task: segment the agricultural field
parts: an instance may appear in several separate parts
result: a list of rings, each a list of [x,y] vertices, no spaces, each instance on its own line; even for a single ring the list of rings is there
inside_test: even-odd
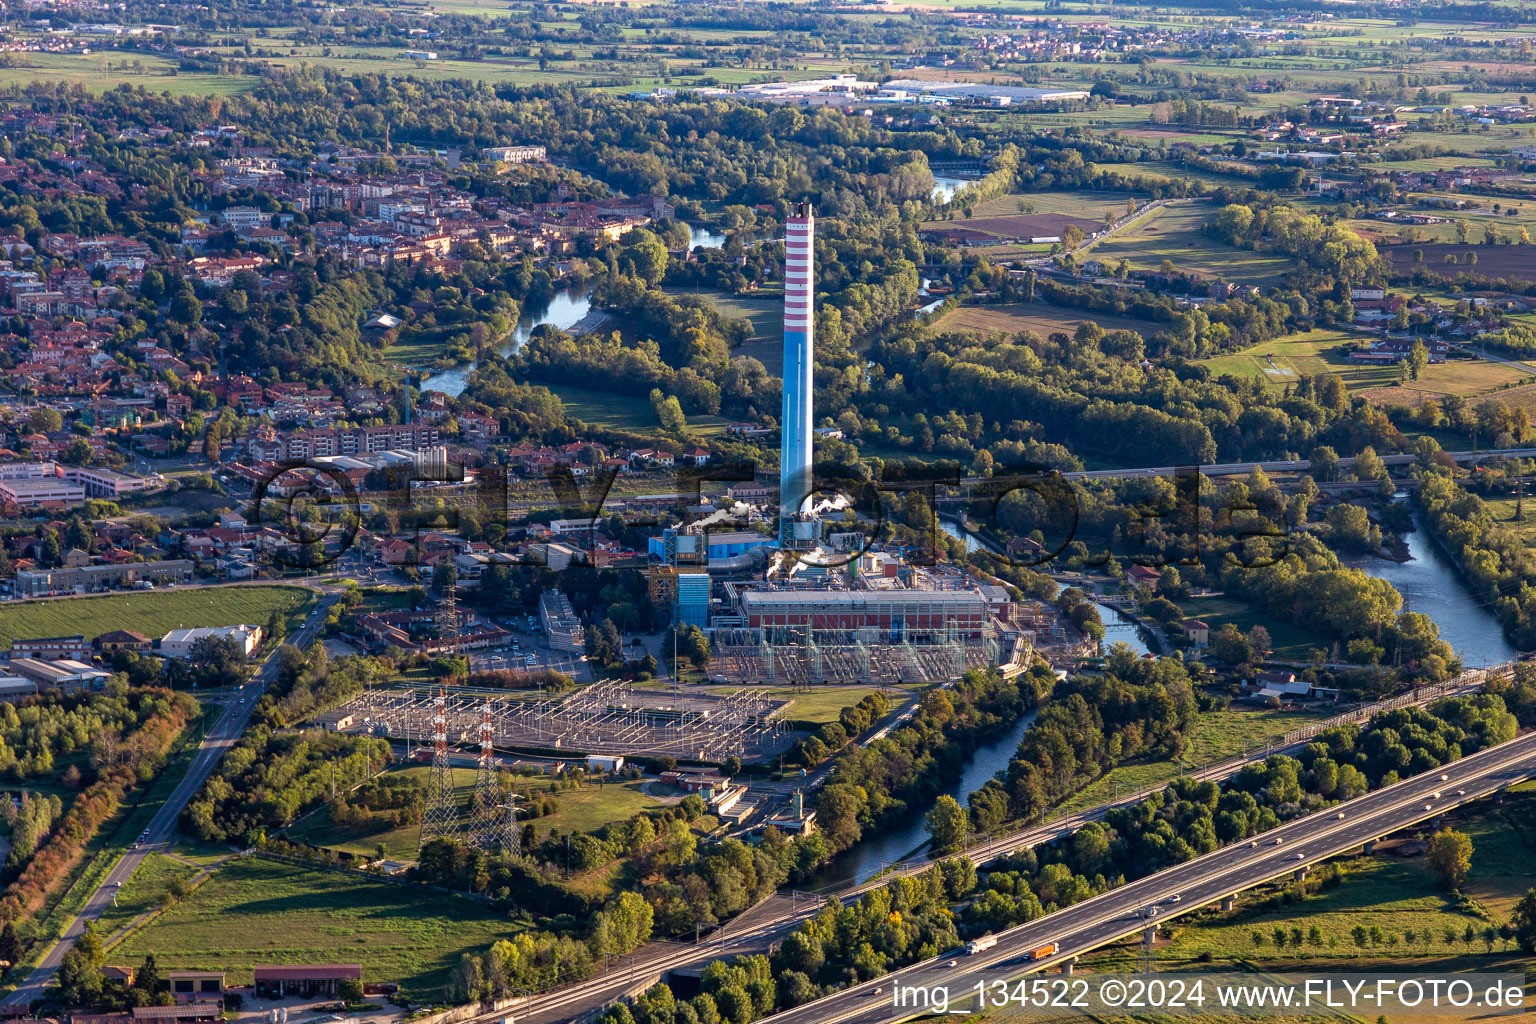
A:
[[[962,306],[950,311],[934,323],[934,329],[945,331],[969,331],[981,334],[1001,333],[1010,335],[1029,330],[1043,338],[1055,332],[1073,333],[1083,322],[1092,321],[1107,331],[1126,330],[1149,335],[1160,329],[1159,325],[1140,319],[1093,311],[1087,311],[1041,302]]]
[[[1475,226],[1468,244],[1452,242],[1392,245],[1380,247],[1382,255],[1391,261],[1395,271],[1409,271],[1416,264],[1415,253],[1423,253],[1422,267],[1430,272],[1453,277],[1464,270],[1483,276],[1536,280],[1536,248],[1522,245],[1483,245],[1481,225]],[[1512,224],[1506,224],[1501,221],[1499,226],[1507,235],[1517,228]],[[1536,236],[1536,225],[1528,225],[1529,230]],[[1457,264],[1448,263],[1447,258],[1454,256]],[[1451,225],[1437,225],[1432,227],[1450,229]]]
[[[1109,238],[1084,248],[1083,254],[1114,265],[1124,259],[1132,269],[1157,270],[1166,258],[1178,270],[1199,274],[1207,279],[1220,279],[1262,287],[1274,285],[1296,264],[1292,258],[1280,254],[1255,252],[1230,246],[1205,235],[1201,229],[1212,216],[1212,210],[1206,203],[1160,207]]]
[[[924,230],[935,233],[944,232],[985,244],[990,240],[998,242],[1028,242],[1031,238],[1058,237],[1070,226],[1074,225],[1086,234],[1103,226],[1103,221],[1058,212],[1025,214],[1016,212],[981,218],[975,217],[953,222],[932,222],[924,226]]]
[[[1208,597],[1181,600],[1179,604],[1187,616],[1208,622],[1213,636],[1224,625],[1231,623],[1245,634],[1255,626],[1263,626],[1270,634],[1276,656],[1291,659],[1306,659],[1314,648],[1326,645],[1314,635],[1291,624],[1258,612],[1250,603],[1223,597]]]
[[[1475,360],[1453,360],[1428,366],[1419,380],[1400,382],[1397,366],[1354,365],[1339,351],[1341,347],[1364,340],[1364,336],[1333,330],[1315,330],[1263,343],[1245,351],[1214,357],[1204,361],[1214,374],[1257,377],[1282,386],[1296,381],[1302,375],[1337,374],[1348,388],[1379,404],[1414,404],[1451,395],[1470,397],[1492,393],[1496,398],[1519,391],[1503,391],[1527,380],[1530,375],[1520,366],[1502,362]]]
[[[226,626],[246,623],[264,626],[274,610],[283,613],[292,629],[302,622],[317,598],[313,591],[298,586],[256,586],[234,585],[125,593],[103,596],[10,603],[0,606],[0,643],[7,651],[13,638],[85,635],[88,639],[114,629],[125,629],[156,638],[175,628]]]
[[[25,54],[18,63],[0,68],[0,87],[19,87],[36,82],[58,85],[76,85],[99,92],[125,85],[155,93],[167,92],[174,96],[197,96],[230,95],[246,92],[258,83],[254,76],[179,72],[174,61],[142,52],[105,50],[89,54],[73,54],[34,52]]]
[[[1091,192],[1042,192],[1038,193],[1016,193],[987,200],[975,206],[969,218],[926,222],[922,228],[963,227],[1008,237],[1059,233],[1047,229],[1057,222],[1049,218],[1070,218],[1060,223],[1076,222],[1086,230],[1101,226],[1108,215],[1117,218],[1125,214],[1127,199],[1145,200],[1132,194]],[[1007,225],[1016,220],[1034,221],[1039,219],[1039,223],[1024,231],[1013,230]]]
[[[1170,966],[1190,964],[1207,952],[1216,962],[1264,959],[1269,967],[1295,969],[1295,961],[1306,960],[1310,970],[1321,960],[1340,959],[1351,970],[1393,971],[1392,961],[1411,970],[1430,961],[1454,959],[1458,970],[1495,970],[1511,961],[1507,945],[1496,939],[1491,953],[1481,932],[1505,922],[1519,896],[1536,883],[1536,837],[1531,834],[1532,793],[1506,797],[1504,805],[1452,825],[1471,836],[1474,851],[1465,892],[1476,903],[1458,904],[1433,877],[1423,855],[1402,858],[1389,843],[1373,855],[1361,855],[1345,861],[1347,876],[1339,885],[1294,903],[1247,897],[1233,913],[1202,911],[1191,925],[1176,926],[1173,940],[1158,950],[1158,960]],[[1272,934],[1276,928],[1301,928],[1304,936],[1317,927],[1319,940],[1277,950]],[[1386,942],[1361,950],[1351,935],[1356,925],[1380,929]],[[1468,924],[1476,934],[1470,943],[1463,938]],[[1444,939],[1447,928],[1456,934],[1452,944]],[[1404,937],[1410,929],[1416,934],[1412,945]],[[1265,937],[1260,945],[1253,940],[1254,931]]]
[[[116,961],[135,963],[152,953],[162,969],[213,968],[229,971],[231,984],[249,984],[255,964],[361,962],[365,981],[396,981],[413,999],[440,999],[444,982],[464,952],[479,952],[491,943],[516,933],[520,927],[478,899],[358,875],[248,856],[220,866],[208,880],[145,927],[134,932],[111,952]],[[146,899],[162,874],[158,871],[145,882]]]

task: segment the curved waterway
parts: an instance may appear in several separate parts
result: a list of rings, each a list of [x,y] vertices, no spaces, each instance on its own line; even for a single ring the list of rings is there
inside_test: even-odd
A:
[[[535,328],[548,324],[567,331],[591,311],[590,286],[584,285],[578,288],[569,288],[556,292],[549,302],[541,305],[531,305],[525,308],[514,331],[496,349],[505,356],[518,350],[528,339]],[[432,373],[421,382],[420,391],[437,391],[456,396],[463,392],[476,364],[472,362]]]
[[[1467,667],[1482,667],[1517,658],[1517,649],[1507,641],[1494,614],[1471,596],[1456,568],[1422,527],[1406,537],[1410,559],[1403,563],[1377,558],[1348,559],[1347,563],[1393,584],[1404,596],[1404,610],[1427,614],[1438,624],[1441,636],[1456,650]],[[923,820],[927,809],[913,809],[906,821],[887,821],[872,835],[830,864],[814,880],[815,887],[864,881],[922,847],[928,839]],[[1031,711],[1001,737],[976,748],[957,783],[945,790],[964,806],[970,794],[1008,765],[1035,714]],[[1149,652],[1133,621],[1109,605],[1096,604],[1106,629],[1105,646],[1122,640],[1140,655]],[[941,518],[942,529],[963,542],[971,552],[991,545]]]
[[[926,844],[929,838],[924,823],[927,808],[911,810],[907,821],[885,820],[874,830],[865,833],[866,838],[822,869],[810,883],[814,889],[863,882]],[[1017,749],[1025,731],[1034,720],[1036,712],[1032,711],[1022,716],[1013,726],[993,740],[977,746],[957,781],[944,790],[964,807],[971,792],[981,788],[995,773],[1006,768]]]
[[[1405,563],[1373,557],[1347,559],[1345,563],[1392,584],[1404,597],[1403,611],[1425,613],[1439,626],[1440,635],[1460,655],[1465,668],[1479,668],[1517,659],[1520,652],[1506,638],[1496,616],[1469,591],[1457,567],[1417,519],[1419,528],[1405,537],[1410,558]]]

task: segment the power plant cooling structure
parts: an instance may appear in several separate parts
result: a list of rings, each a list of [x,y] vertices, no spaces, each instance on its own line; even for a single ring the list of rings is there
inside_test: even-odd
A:
[[[812,483],[814,360],[814,217],[809,203],[795,203],[786,223],[782,435],[780,490],[780,542],[786,546],[795,545],[795,525],[811,492]]]

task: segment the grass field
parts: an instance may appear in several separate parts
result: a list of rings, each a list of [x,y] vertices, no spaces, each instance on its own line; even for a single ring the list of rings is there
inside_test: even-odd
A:
[[[1209,624],[1213,635],[1224,625],[1230,622],[1245,633],[1256,625],[1261,625],[1269,632],[1277,656],[1292,659],[1307,659],[1312,648],[1329,646],[1322,639],[1298,627],[1257,612],[1250,603],[1219,597],[1182,600],[1179,604],[1188,617],[1201,619]]]
[[[746,355],[760,360],[773,374],[782,366],[783,326],[783,297],[767,297],[737,296],[713,290],[697,290],[674,287],[667,289],[668,293],[677,296],[695,296],[706,301],[724,318],[748,320],[753,329],[753,337],[733,351],[732,355]]]
[[[258,82],[254,76],[180,73],[173,62],[162,57],[140,52],[105,50],[90,54],[26,53],[21,66],[0,68],[0,87],[22,86],[35,82],[54,84],[78,84],[89,90],[104,91],[126,84],[155,94],[167,92],[176,97],[243,93]]]
[[[793,704],[786,710],[785,715],[788,719],[821,723],[836,721],[842,708],[856,704],[867,695],[883,691],[879,687],[867,686],[815,686],[806,691],[787,687],[770,690],[768,695],[779,700],[792,700]],[[892,703],[895,707],[908,698],[906,690],[892,695]]]
[[[126,629],[157,639],[171,629],[252,624],[265,626],[274,609],[286,615],[291,629],[297,626],[313,605],[316,595],[306,588],[289,586],[221,586],[116,594],[107,596],[12,603],[0,607],[0,642],[7,651],[14,638],[84,635],[89,638],[114,629]]]
[[[571,386],[540,383],[562,399],[569,414],[596,428],[608,428],[647,433],[660,432],[660,426],[648,400],[637,396],[623,395]],[[722,433],[730,420],[726,417],[706,415],[688,415],[687,433],[704,436]]]
[[[1126,330],[1146,334],[1154,333],[1159,326],[1148,321],[1093,311],[1084,311],[1042,302],[976,306],[962,306],[951,311],[938,320],[934,326],[938,330],[1014,334],[1028,330],[1044,338],[1055,332],[1072,333],[1083,323],[1091,320],[1107,331]]]
[[[199,872],[199,868],[167,855],[155,853],[149,855],[115,895],[111,904],[97,921],[98,932],[106,942],[142,914],[168,902],[172,882],[179,879],[187,883]]]
[[[1536,883],[1536,847],[1529,823],[1536,801],[1527,793],[1494,810],[1455,826],[1471,835],[1474,851],[1466,892],[1487,907],[1488,918],[1457,908],[1431,873],[1423,856],[1405,859],[1386,851],[1349,860],[1350,874],[1341,884],[1297,903],[1268,905],[1250,897],[1233,912],[1203,911],[1191,926],[1178,927],[1175,939],[1157,953],[1170,966],[1192,961],[1207,952],[1217,961],[1262,957],[1270,961],[1344,956],[1361,969],[1356,959],[1421,958],[1427,956],[1422,937],[1409,946],[1403,933],[1430,934],[1428,957],[1460,957],[1468,962],[1463,970],[1508,960],[1500,942],[1491,954],[1480,936],[1469,945],[1461,938],[1468,923],[1480,933],[1486,925],[1501,925],[1522,893]],[[1276,927],[1318,929],[1322,942],[1277,950],[1271,934]],[[1378,927],[1397,942],[1360,950],[1350,935],[1357,924]],[[1447,946],[1443,933],[1447,927],[1456,931],[1456,942]],[[1266,936],[1263,945],[1256,947],[1251,935],[1255,930]]]
[[[1190,745],[1186,753],[1186,764],[1202,764],[1240,754],[1301,725],[1320,717],[1320,712],[1255,710],[1214,711],[1202,713],[1195,728],[1189,731]],[[1179,766],[1173,761],[1144,759],[1121,764],[1077,793],[1058,809],[1066,811],[1078,810],[1109,800],[1117,795],[1149,788],[1169,782],[1179,776]]]
[[[1123,259],[1134,269],[1156,270],[1166,258],[1179,270],[1199,274],[1209,279],[1220,279],[1264,287],[1276,284],[1296,264],[1292,258],[1278,254],[1254,252],[1229,246],[1202,233],[1201,228],[1215,213],[1207,203],[1158,208],[1117,234],[1084,250],[1094,258],[1114,265]]]
[[[552,830],[591,832],[611,822],[623,820],[644,809],[662,806],[663,802],[646,794],[640,780],[588,785],[576,790],[564,790],[555,795],[560,807],[556,813],[535,819],[540,835],[548,835]],[[333,848],[353,854],[372,856],[381,843],[388,858],[414,861],[418,842],[418,828],[414,824],[398,828],[340,825],[333,821],[327,805],[305,817],[287,831],[287,837],[293,841]],[[472,798],[476,774],[473,769],[454,769],[455,790],[460,806],[467,808]],[[519,791],[529,787],[535,793],[548,790],[552,780],[516,778],[513,785]],[[412,766],[396,770],[424,785],[429,767]]]
[[[162,968],[214,968],[229,971],[231,984],[249,984],[254,964],[360,962],[366,981],[395,981],[415,999],[441,997],[443,983],[464,952],[477,951],[518,931],[519,927],[478,900],[401,883],[377,881],[351,874],[278,862],[252,855],[222,866],[188,898],[172,907],[151,924],[129,936],[113,953],[118,961],[136,963],[152,952]],[[146,895],[157,883],[153,875],[145,883]]]
[[[1337,351],[1342,346],[1363,340],[1363,336],[1337,330],[1314,330],[1266,342],[1241,352],[1217,356],[1204,361],[1214,374],[1256,377],[1282,386],[1296,381],[1300,376],[1333,373],[1342,378],[1348,388],[1377,403],[1418,404],[1425,399],[1456,395],[1467,397],[1493,392],[1528,379],[1529,375],[1510,364],[1468,360],[1454,360],[1428,366],[1418,381],[1399,382],[1396,366],[1356,365]]]

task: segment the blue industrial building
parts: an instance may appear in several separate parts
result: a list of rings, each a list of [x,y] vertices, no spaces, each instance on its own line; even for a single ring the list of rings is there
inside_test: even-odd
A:
[[[678,573],[677,580],[674,616],[676,623],[686,626],[693,625],[703,628],[707,626],[711,590],[710,577],[706,572]]]

